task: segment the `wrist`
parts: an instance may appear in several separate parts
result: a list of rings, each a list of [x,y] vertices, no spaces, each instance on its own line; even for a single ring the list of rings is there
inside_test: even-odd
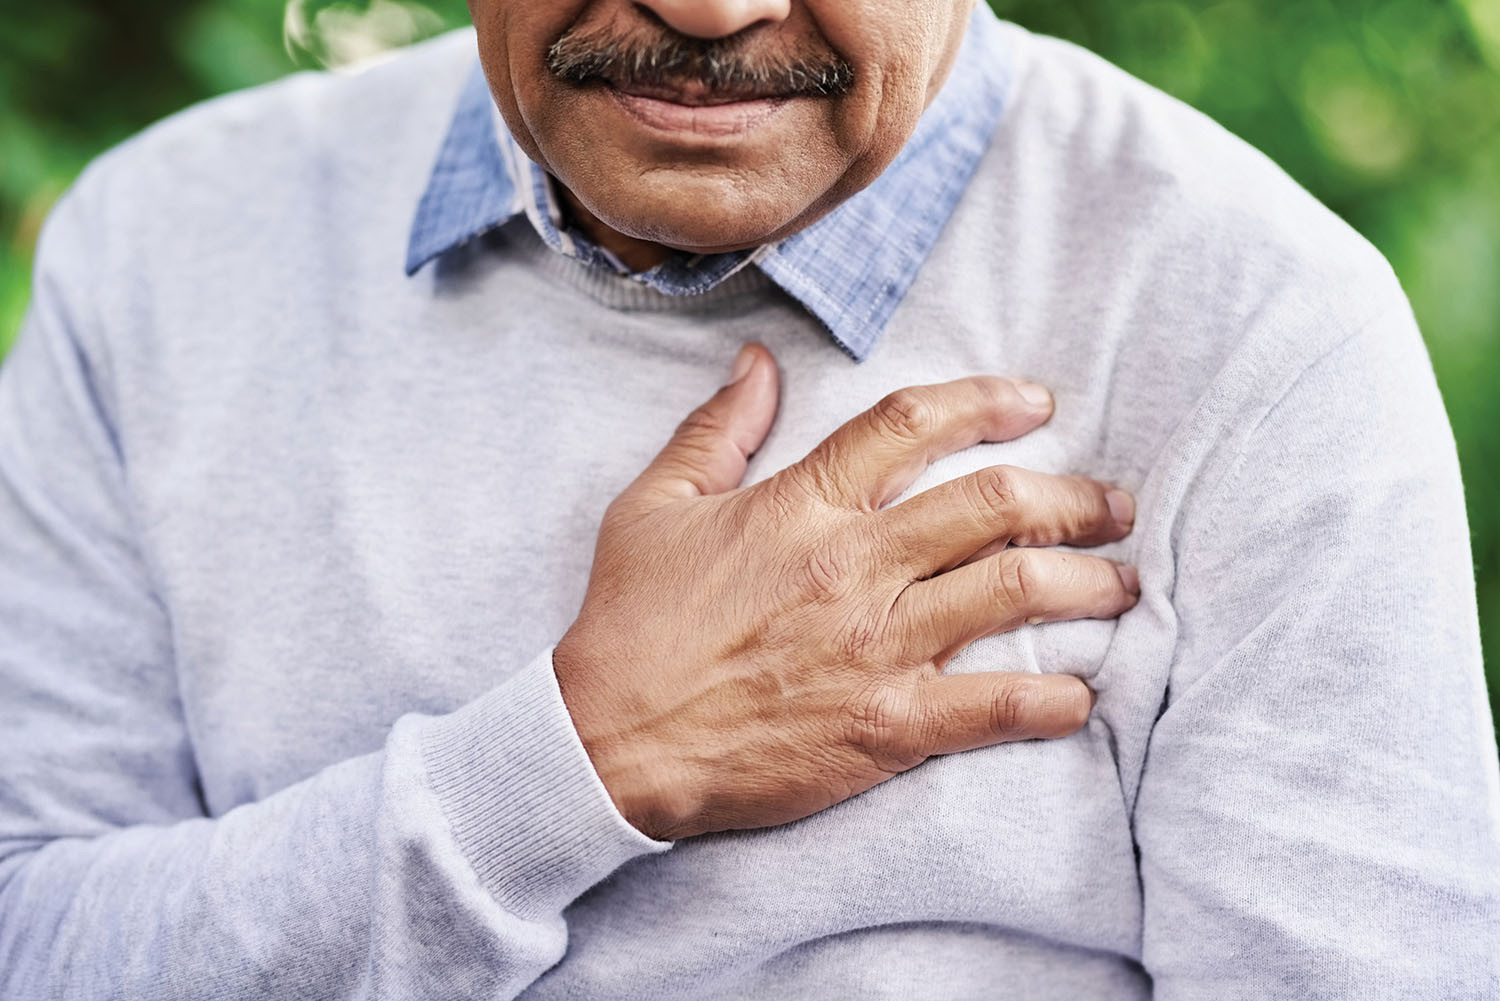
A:
[[[452,838],[487,890],[508,907],[542,911],[559,910],[622,863],[642,854],[666,849],[619,816],[577,738],[553,675],[549,650],[502,683],[450,713],[436,717],[410,716],[397,723],[388,746],[393,768],[411,767],[415,778],[430,787]],[[398,822],[422,822],[420,810],[397,810]]]
[[[626,718],[627,710],[619,705],[633,700],[614,699],[595,681],[608,676],[591,660],[571,631],[558,644],[553,653],[553,665],[562,699],[589,760],[619,814],[641,833],[658,840],[673,840],[690,831],[696,798],[690,794],[677,757],[661,746],[660,741]]]
[[[614,740],[596,741],[583,743],[596,771],[617,810],[626,821],[647,837],[663,841],[675,840],[692,833],[693,797],[687,794],[683,783],[674,780],[676,769],[665,763],[660,755],[648,752],[639,744],[626,745]]]

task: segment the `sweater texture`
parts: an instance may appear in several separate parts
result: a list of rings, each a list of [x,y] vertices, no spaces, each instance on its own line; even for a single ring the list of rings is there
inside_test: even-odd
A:
[[[1004,114],[941,235],[864,361],[856,364],[805,305],[753,265],[698,296],[671,296],[553,251],[523,215],[403,275],[414,210],[475,57],[472,31],[448,35],[357,76],[305,75],[189,110],[104,157],[72,188],[45,226],[30,316],[0,375],[0,998],[166,999],[1249,998],[1450,999],[1500,997],[1500,779],[1482,672],[1463,500],[1452,437],[1408,303],[1380,255],[1257,153],[1189,109],[1077,48],[1006,26],[1012,78]],[[1072,672],[1099,694],[1081,733],[940,757],[827,811],[781,827],[655,843],[623,821],[591,768],[556,687],[549,652],[579,610],[602,511],[716,385],[747,340],[767,343],[782,366],[782,410],[748,478],[773,474],[891,389],[981,372],[1031,377],[1055,391],[1056,417],[1017,442],[981,445],[933,463],[911,492],[997,462],[1116,481],[1138,497],[1135,532],[1099,552],[1139,566],[1143,599],[1121,619],[1031,625],[972,644],[947,669]]]

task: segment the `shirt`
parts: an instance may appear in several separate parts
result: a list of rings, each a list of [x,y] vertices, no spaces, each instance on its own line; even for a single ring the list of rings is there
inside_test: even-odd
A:
[[[898,236],[943,202],[931,183],[846,207],[694,295],[556,251],[515,203],[480,199],[411,277],[403,269],[474,69],[474,35],[453,34],[354,77],[306,75],[189,110],[104,157],[66,195],[43,231],[31,309],[0,386],[0,997],[724,998],[1494,997],[1500,978],[1500,778],[1483,682],[1458,466],[1434,381],[1401,289],[1378,254],[1265,160],[1202,117],[1082,51],[979,16],[948,87],[996,72],[992,128],[946,219],[915,258]],[[747,478],[770,476],[892,388],[986,371],[1033,378],[1055,391],[1054,420],[1016,442],[981,445],[934,463],[911,491],[996,463],[1098,476],[1137,495],[1135,532],[1100,552],[1140,568],[1142,601],[1121,619],[1031,625],[972,644],[946,670],[1068,671],[1087,680],[1099,701],[1079,734],[942,757],[794,825],[654,843],[618,816],[577,738],[551,672],[550,649],[578,611],[601,514],[753,337],[782,365],[782,410]],[[856,271],[888,288],[887,254],[914,271],[883,323],[860,326]],[[827,235],[862,218],[888,220],[891,237],[836,240]]]

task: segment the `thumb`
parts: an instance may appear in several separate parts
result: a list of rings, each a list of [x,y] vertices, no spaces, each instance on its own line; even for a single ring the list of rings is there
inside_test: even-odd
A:
[[[731,373],[731,381],[684,420],[666,446],[625,493],[655,503],[730,491],[743,480],[749,457],[761,447],[774,421],[779,393],[777,368],[773,357],[763,345],[750,342],[741,349]]]

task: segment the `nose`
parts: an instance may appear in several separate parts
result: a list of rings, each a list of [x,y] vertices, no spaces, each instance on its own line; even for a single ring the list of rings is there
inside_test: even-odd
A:
[[[639,6],[648,9],[673,29],[685,35],[703,38],[717,38],[730,36],[761,21],[780,22],[788,17],[791,0],[638,0]]]

